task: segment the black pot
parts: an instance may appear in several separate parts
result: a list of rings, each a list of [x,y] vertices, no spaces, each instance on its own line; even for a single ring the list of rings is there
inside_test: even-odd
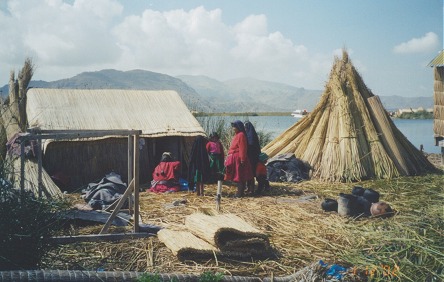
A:
[[[380,194],[376,191],[372,189],[365,189],[364,194],[363,192],[363,197],[365,198],[372,203],[380,202],[379,201]]]
[[[323,210],[328,212],[332,211],[336,211],[337,213],[338,207],[338,202],[335,200],[330,198],[326,198],[321,204],[321,206]]]
[[[352,194],[356,196],[362,196],[365,190],[366,189],[361,186],[354,186],[352,190]]]

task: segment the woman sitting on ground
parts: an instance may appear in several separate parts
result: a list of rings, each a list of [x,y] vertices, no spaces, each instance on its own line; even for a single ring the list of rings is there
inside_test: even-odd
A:
[[[180,173],[180,161],[174,161],[172,157],[170,152],[163,152],[160,162],[154,170],[153,175],[153,179],[151,183],[151,187],[147,190],[149,191],[158,193],[169,192],[176,192],[180,190],[180,185],[179,181]]]

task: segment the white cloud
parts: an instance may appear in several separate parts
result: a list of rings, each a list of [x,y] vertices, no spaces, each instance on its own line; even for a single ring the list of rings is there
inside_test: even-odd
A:
[[[250,15],[234,25],[229,25],[223,22],[221,9],[208,10],[203,7],[197,7],[188,11],[179,9],[162,12],[147,9],[137,14],[123,17],[123,7],[115,0],[78,0],[68,3],[61,0],[9,0],[8,11],[0,12],[0,37],[4,41],[0,46],[0,60],[8,67],[0,69],[0,79],[7,79],[10,68],[20,68],[26,57],[31,57],[37,66],[34,79],[42,79],[50,81],[73,76],[83,71],[95,71],[107,68],[122,70],[143,69],[173,75],[185,74],[206,75],[221,80],[242,77],[252,77],[265,80],[283,82],[308,88],[322,88],[331,66],[332,54],[311,54],[306,46],[295,43],[279,31],[269,31],[266,15]]]
[[[328,73],[332,58],[329,56],[327,65],[322,62],[313,62],[314,57],[305,46],[295,44],[278,31],[272,32],[268,31],[267,19],[265,15],[250,15],[232,27],[222,22],[222,11],[218,9],[209,11],[202,7],[198,7],[189,11],[179,10],[164,12],[145,10],[142,15],[127,17],[113,30],[119,45],[124,51],[121,62],[125,69],[139,68],[166,73],[171,75],[186,74],[206,75],[219,79],[227,79],[241,77],[254,77],[260,79],[284,82],[296,85],[305,85],[318,88],[322,87],[324,77],[319,78],[319,73]]]
[[[398,45],[393,48],[394,53],[404,54],[413,53],[418,53],[431,51],[435,49],[438,45],[438,40],[439,42],[438,36],[433,32],[429,32],[420,38],[414,38],[406,42],[404,42]]]
[[[123,8],[116,0],[97,0],[93,1],[77,0],[71,5],[59,0],[48,0],[44,1],[34,0],[14,0],[7,3],[8,10],[0,15],[0,23],[2,27],[0,34],[3,43],[0,47],[0,60],[20,68],[26,57],[31,57],[37,66],[36,77],[42,70],[46,79],[50,79],[51,73],[57,80],[70,69],[77,73],[92,65],[114,62],[120,51],[109,31],[114,19],[121,14]],[[47,72],[50,68],[52,73]]]

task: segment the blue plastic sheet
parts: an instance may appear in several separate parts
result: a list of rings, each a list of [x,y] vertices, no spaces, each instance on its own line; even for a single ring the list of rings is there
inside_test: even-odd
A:
[[[332,264],[328,269],[326,273],[326,275],[330,276],[339,280],[342,280],[343,276],[343,272],[344,274],[347,270],[347,268],[336,264]],[[328,266],[329,265],[321,260],[320,259],[319,263],[321,266],[327,268]]]

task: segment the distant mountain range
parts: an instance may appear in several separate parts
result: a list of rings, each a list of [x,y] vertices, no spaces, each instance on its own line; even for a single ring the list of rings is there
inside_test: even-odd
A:
[[[95,89],[132,89],[155,90],[176,90],[191,110],[207,112],[288,112],[298,109],[306,109],[310,111],[315,107],[319,100],[323,90],[310,90],[279,83],[258,80],[251,78],[242,78],[224,81],[220,81],[204,76],[183,75],[175,77],[164,74],[142,70],[122,71],[110,69],[93,72],[84,72],[70,78],[50,82],[42,81],[31,81],[29,87],[50,88]],[[380,96],[386,110],[393,110],[401,108],[433,108],[433,94],[427,97]],[[8,92],[8,84],[0,88],[1,96],[6,96]]]

